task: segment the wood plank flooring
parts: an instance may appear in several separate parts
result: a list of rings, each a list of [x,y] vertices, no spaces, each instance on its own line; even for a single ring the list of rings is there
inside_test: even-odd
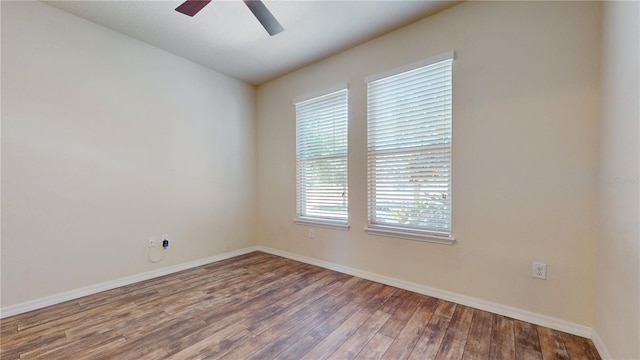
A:
[[[590,340],[528,323],[264,253],[256,252],[227,260],[107,291],[1,320],[0,358],[6,359],[348,359],[600,359]]]

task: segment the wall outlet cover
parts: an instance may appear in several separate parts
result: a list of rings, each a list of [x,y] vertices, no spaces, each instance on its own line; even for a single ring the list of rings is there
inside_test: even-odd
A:
[[[546,279],[547,277],[547,270],[546,265],[545,263],[537,262],[533,262],[532,269],[532,277],[542,279]]]

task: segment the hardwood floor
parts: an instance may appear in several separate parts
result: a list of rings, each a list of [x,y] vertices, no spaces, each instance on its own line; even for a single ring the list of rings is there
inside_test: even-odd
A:
[[[264,253],[255,252],[238,257],[112,290],[1,320],[0,357],[4,359],[344,359],[600,359],[590,340],[528,323]]]

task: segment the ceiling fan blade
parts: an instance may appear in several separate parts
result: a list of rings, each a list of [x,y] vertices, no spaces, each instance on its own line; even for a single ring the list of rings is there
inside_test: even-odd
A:
[[[261,0],[243,0],[244,2],[268,33],[272,36],[281,32],[284,30],[280,23],[276,19],[266,7]]]
[[[177,11],[184,14],[189,16],[193,16],[199,12],[202,8],[208,4],[212,0],[187,0],[175,9]]]

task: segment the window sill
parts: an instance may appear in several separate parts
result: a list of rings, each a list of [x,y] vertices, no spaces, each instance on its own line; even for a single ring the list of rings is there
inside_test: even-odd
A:
[[[449,236],[407,231],[400,229],[389,229],[374,227],[365,227],[364,230],[369,235],[381,236],[420,241],[447,245],[451,245],[455,242],[454,238]]]
[[[293,220],[295,224],[302,225],[318,227],[325,228],[340,230],[344,231],[349,230],[350,226],[348,223],[327,220],[313,219],[305,219],[297,218]]]

